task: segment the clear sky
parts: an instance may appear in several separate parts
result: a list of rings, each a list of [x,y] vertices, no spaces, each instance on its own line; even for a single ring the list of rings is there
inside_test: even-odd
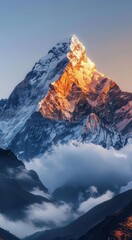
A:
[[[23,80],[25,76],[31,69],[36,61],[46,54],[49,49],[58,41],[70,35],[75,34],[82,41],[86,48],[88,56],[96,63],[97,69],[113,79],[118,83],[123,90],[132,91],[132,0],[0,0],[0,98],[8,97],[16,84]]]

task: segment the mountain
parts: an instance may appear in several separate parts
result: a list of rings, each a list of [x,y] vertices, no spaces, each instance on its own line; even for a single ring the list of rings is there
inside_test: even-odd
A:
[[[22,220],[26,215],[25,210],[31,205],[35,203],[50,202],[50,195],[47,188],[42,184],[37,174],[37,173],[32,170],[28,171],[23,163],[24,162],[19,161],[15,155],[10,151],[0,149],[0,213],[12,220],[17,220],[21,219]],[[43,193],[44,194],[39,194],[39,192]]]
[[[0,146],[3,148],[8,148],[15,152],[21,159],[29,160],[36,156],[51,150],[53,145],[59,143],[65,143],[72,141],[90,142],[101,145],[107,148],[111,146],[118,149],[124,146],[132,135],[132,114],[131,110],[132,104],[132,93],[125,92],[121,91],[117,84],[113,81],[97,71],[94,63],[87,57],[85,48],[75,35],[58,43],[49,51],[47,55],[38,61],[27,75],[23,81],[19,83],[4,104],[0,103]]]
[[[0,111],[2,111],[2,110],[6,104],[7,103],[7,99],[1,99],[0,102]]]
[[[63,186],[56,189],[55,190],[53,193],[54,198],[58,201],[63,201],[69,204],[73,204],[74,208],[74,209],[79,207],[80,203],[79,198],[80,200],[80,196],[82,197],[83,201],[88,199],[92,196],[91,195],[90,191],[87,191],[86,186],[76,186],[78,185],[72,186],[67,184]],[[96,198],[99,194],[97,194],[99,193],[95,194]],[[104,194],[100,191],[99,190],[100,194]]]
[[[128,206],[114,213],[113,215],[109,216],[100,223],[86,234],[79,239],[80,240],[121,240],[121,239],[130,240],[132,239],[132,201]]]
[[[6,230],[5,230],[1,228],[0,229],[0,240],[20,240],[20,239],[16,237],[12,234]]]
[[[21,131],[19,131],[11,142],[8,147],[10,149],[18,155],[20,159],[24,159],[29,160],[33,158],[38,155],[45,153],[46,151],[50,151],[54,146],[59,143],[63,144],[67,143],[71,141],[74,143],[74,141],[83,142],[91,142],[96,144],[98,143],[104,147],[108,147],[113,146],[118,149],[125,145],[127,141],[119,134],[111,130],[104,126],[99,122],[96,121],[96,115],[92,114],[89,117],[85,118],[78,122],[58,121],[53,120],[49,119],[43,117],[40,112],[35,112],[27,121]],[[95,128],[94,120],[97,123]]]
[[[44,232],[39,232],[33,235],[26,238],[24,239],[27,240],[74,240],[79,238],[86,234],[86,233],[109,216],[113,214],[123,208],[128,207],[126,206],[132,202],[132,190],[128,191],[123,193],[116,196],[110,200],[107,201],[100,204],[93,208],[85,214],[70,224],[62,228],[55,229],[51,230],[48,230]]]

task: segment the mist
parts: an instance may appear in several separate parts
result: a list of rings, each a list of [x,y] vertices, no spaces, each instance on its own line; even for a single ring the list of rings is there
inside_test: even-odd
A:
[[[82,215],[95,206],[99,204],[112,198],[113,197],[113,193],[109,191],[106,192],[106,193],[101,196],[95,198],[91,197],[85,201],[81,202],[77,210],[73,211],[72,205],[68,204],[64,202],[60,202],[56,204],[54,203],[50,203],[44,202],[41,204],[33,204],[29,206],[25,212],[26,214],[26,219],[24,220],[14,221],[10,220],[5,216],[1,214],[0,215],[0,226],[6,230],[10,231],[12,233],[20,238],[30,235],[38,231],[40,231],[47,230],[52,228],[61,227],[68,224],[76,219]]]
[[[79,204],[76,210],[73,211],[73,205],[64,202],[52,203],[44,202],[41,204],[31,204],[26,210],[26,220],[12,222],[3,215],[0,214],[0,226],[6,229],[8,225],[8,230],[19,237],[23,237],[27,235],[32,234],[38,231],[49,229],[52,227],[60,227],[69,223],[88,211],[95,206],[114,197],[115,192],[110,189],[118,189],[118,192],[123,192],[132,188],[132,145],[130,144],[118,151],[112,148],[108,150],[100,146],[92,144],[73,144],[72,143],[65,145],[59,145],[54,148],[53,152],[34,159],[30,162],[25,164],[28,169],[35,169],[44,185],[51,191],[53,191],[57,188],[67,184],[72,185],[81,185],[86,186],[86,191],[90,192],[90,196],[85,200],[80,193],[80,197],[78,200]],[[43,192],[36,188],[31,193],[43,196]],[[17,178],[26,178],[25,174],[23,174]],[[104,189],[104,193],[100,193],[100,186]]]
[[[116,150],[112,148],[108,150],[98,145],[82,143],[75,145],[71,143],[66,145],[60,145],[54,148],[53,152],[49,154],[46,154],[39,158],[34,159],[25,165],[29,169],[34,169],[38,174],[40,178],[44,185],[50,189],[50,191],[53,191],[57,188],[68,184],[73,185],[86,185],[87,187],[92,186],[99,188],[101,187],[107,190],[113,188],[119,190],[121,186],[125,185],[132,180],[132,143],[126,146],[120,150]]]

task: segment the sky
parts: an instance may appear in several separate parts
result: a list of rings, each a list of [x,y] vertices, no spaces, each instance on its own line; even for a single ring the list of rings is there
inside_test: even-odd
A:
[[[0,0],[0,98],[7,98],[11,92],[18,83],[24,79],[26,74],[31,70],[35,62],[45,55],[52,46],[59,41],[68,36],[75,34],[85,46],[87,51],[87,54],[96,65],[98,70],[117,82],[121,89],[127,91],[132,91],[132,18],[132,0],[48,0]]]

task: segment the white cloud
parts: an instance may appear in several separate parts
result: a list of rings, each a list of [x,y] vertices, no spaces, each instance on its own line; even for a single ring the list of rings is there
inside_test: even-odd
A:
[[[24,221],[26,222],[22,221],[11,221],[7,218],[4,215],[0,214],[0,227],[11,232],[13,234],[21,238],[22,237],[26,236],[27,235],[31,235],[29,234],[34,233],[40,229],[38,228],[39,229],[35,228],[35,226],[31,223],[33,222]]]
[[[108,150],[92,144],[78,144],[77,148],[74,144],[69,144],[67,145],[60,145],[54,149],[53,153],[34,160],[26,164],[27,169],[33,169],[38,172],[38,174],[45,185],[52,191],[56,188],[65,185],[66,183],[75,184],[81,184],[86,185],[86,188],[91,197],[87,200],[82,197],[80,199],[80,204],[76,212],[73,212],[72,206],[65,203],[64,202],[59,205],[50,203],[36,204],[31,205],[27,210],[27,215],[26,222],[21,221],[13,222],[1,215],[0,216],[0,226],[6,229],[8,226],[8,230],[20,237],[33,233],[37,231],[49,228],[49,226],[57,226],[59,227],[66,224],[100,203],[105,201],[113,197],[113,193],[109,189],[114,186],[120,188],[122,185],[127,185],[121,188],[121,192],[127,190],[132,187],[132,162],[131,158],[132,154],[132,145],[128,145],[119,151],[112,149]],[[43,193],[39,189],[34,189],[34,194],[42,195]],[[99,190],[100,186],[107,191],[100,196]]]
[[[48,229],[52,227],[60,227],[65,225],[74,220],[78,217],[86,212],[98,204],[102,202],[110,199],[113,195],[113,193],[109,191],[108,191],[104,194],[96,198],[92,197],[85,201],[80,203],[80,205],[78,209],[74,212],[73,211],[72,206],[66,203],[62,202],[60,204],[56,204],[44,202],[41,204],[34,204],[28,207],[27,211],[26,212],[26,220],[20,221],[11,221],[7,218],[1,214],[0,215],[0,226],[5,229],[6,229],[17,236],[21,238],[34,233],[38,231],[40,231]]]
[[[83,214],[85,213],[95,206],[112,198],[114,195],[111,191],[107,191],[106,193],[96,198],[91,197],[87,200],[81,203],[78,209],[78,213]]]
[[[32,222],[36,221],[45,223],[46,226],[59,226],[59,227],[65,224],[71,220],[72,220],[72,207],[69,205],[63,202],[59,204],[47,203],[44,202],[43,204],[34,204],[30,206],[27,212],[28,213],[28,217]]]
[[[42,196],[48,199],[51,199],[51,195],[47,193],[46,193],[38,188],[37,186],[36,188],[34,188],[31,192],[32,194]]]
[[[68,183],[73,184],[84,184],[90,186],[94,186],[99,187],[99,185],[106,187],[106,190],[110,189],[109,186],[113,186],[119,188],[124,184],[132,180],[132,162],[131,158],[132,154],[132,145],[128,145],[122,149],[118,151],[112,148],[108,150],[100,146],[92,144],[83,144],[81,143],[76,146],[72,144],[64,145],[60,145],[54,148],[54,151],[50,154],[45,155],[38,159],[34,159],[30,162],[25,164],[27,168],[36,170],[42,181],[51,191]]]
[[[122,193],[128,190],[132,189],[132,181],[131,181],[127,183],[127,185],[121,187],[120,192],[121,193]]]
[[[97,187],[93,186],[89,187],[90,188],[86,191],[89,192],[90,192],[91,195],[99,193],[98,192],[98,191]]]
[[[28,235],[35,233],[36,231],[49,229],[50,227],[49,226],[59,227],[62,226],[70,221],[74,220],[74,214],[73,214],[71,206],[65,203],[61,203],[60,205],[57,205],[50,203],[43,202],[42,204],[34,204],[30,206],[29,207],[26,212],[27,213],[26,220],[20,221],[12,221],[8,219],[8,218],[1,214],[0,215],[0,227],[5,229],[9,231],[19,237],[22,238]]]

